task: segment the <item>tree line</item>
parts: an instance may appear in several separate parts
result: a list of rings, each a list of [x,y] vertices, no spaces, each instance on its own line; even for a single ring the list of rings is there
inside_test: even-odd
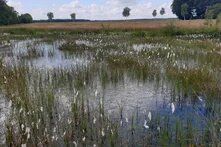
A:
[[[173,2],[171,6],[172,10],[173,13],[180,19],[186,20],[193,19],[198,19],[211,18],[216,19],[221,12],[221,0],[173,0]]]
[[[28,13],[19,15],[17,11],[14,8],[7,5],[7,1],[5,0],[0,0],[0,25],[19,24],[17,23],[31,23],[33,20],[32,16],[29,14]]]

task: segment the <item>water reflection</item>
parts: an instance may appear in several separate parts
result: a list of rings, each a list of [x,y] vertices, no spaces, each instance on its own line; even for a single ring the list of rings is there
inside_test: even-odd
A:
[[[40,40],[35,39],[35,40],[15,41],[13,41],[11,48],[9,48],[11,52],[11,56],[6,56],[4,59],[6,64],[11,65],[14,63],[18,64],[19,63],[23,63],[24,59],[28,59],[26,64],[32,67],[43,69],[66,68],[64,69],[66,69],[75,67],[79,65],[85,66],[87,65],[89,61],[87,59],[75,56],[68,55],[64,53],[58,49],[59,46],[65,42],[63,41],[57,41],[50,43],[43,42]]]

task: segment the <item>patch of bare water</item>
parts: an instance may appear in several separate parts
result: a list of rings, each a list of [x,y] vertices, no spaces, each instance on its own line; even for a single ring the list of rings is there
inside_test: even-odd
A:
[[[6,64],[10,65],[23,63],[23,60],[26,59],[29,66],[41,69],[45,69],[64,68],[72,68],[78,65],[82,65],[82,66],[86,65],[89,61],[83,57],[71,56],[65,54],[57,48],[63,43],[65,42],[61,41],[56,41],[52,43],[47,43],[40,40],[27,40],[23,41],[14,41],[12,47],[8,49],[11,50],[11,56],[5,56],[4,60]]]

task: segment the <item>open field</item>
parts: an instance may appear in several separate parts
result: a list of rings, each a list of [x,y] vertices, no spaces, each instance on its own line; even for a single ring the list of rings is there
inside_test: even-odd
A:
[[[184,21],[172,19],[170,20],[164,19],[166,20],[131,20],[107,22],[83,22],[63,23],[39,23],[25,24],[13,25],[5,27],[5,26],[0,27],[0,29],[3,28],[16,28],[35,29],[41,29],[45,30],[52,29],[61,29],[80,30],[90,30],[109,29],[113,30],[118,29],[122,30],[135,29],[156,29],[166,27],[173,25],[174,27],[188,29],[196,29],[205,28],[205,20],[190,20]]]

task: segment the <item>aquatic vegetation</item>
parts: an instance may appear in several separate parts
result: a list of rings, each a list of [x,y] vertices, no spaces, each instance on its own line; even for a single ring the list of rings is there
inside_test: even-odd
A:
[[[115,32],[109,33],[99,32],[95,33],[71,32],[62,32],[60,37],[54,37],[60,32],[44,32],[51,35],[46,39],[36,35],[43,32],[34,32],[35,39],[26,38],[21,40],[16,38],[10,44],[7,54],[1,52],[0,69],[0,100],[3,104],[0,108],[0,113],[4,114],[4,120],[0,122],[0,139],[2,145],[15,146],[131,146],[199,146],[219,146],[221,138],[221,107],[220,103],[221,83],[220,63],[221,59],[219,39],[202,35],[183,35],[174,29],[176,35],[163,36],[151,35],[146,32]],[[1,111],[3,106],[7,110]],[[0,120],[3,120],[2,115],[0,115]]]

